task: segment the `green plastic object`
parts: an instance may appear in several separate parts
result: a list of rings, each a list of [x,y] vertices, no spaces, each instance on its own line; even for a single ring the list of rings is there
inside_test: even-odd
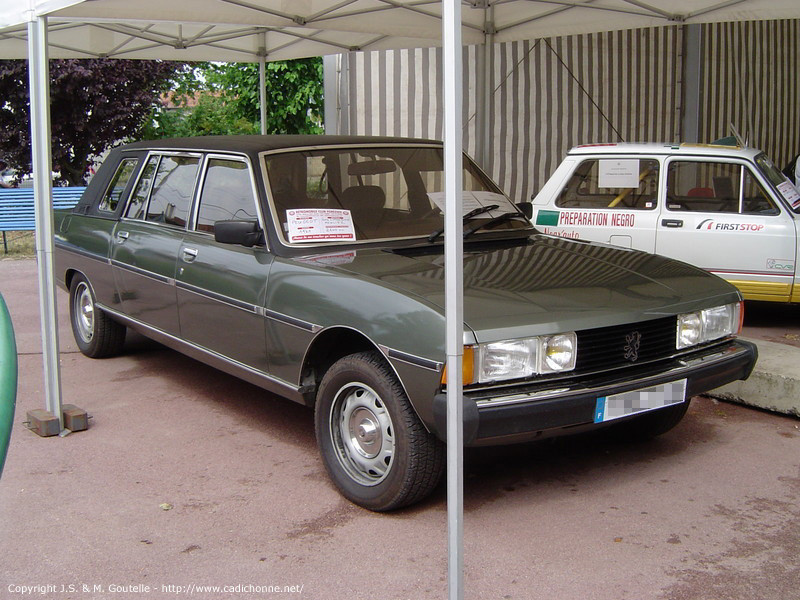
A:
[[[4,300],[0,293],[0,475],[2,475],[10,439],[16,401],[17,383],[17,356],[15,338],[11,318]]]

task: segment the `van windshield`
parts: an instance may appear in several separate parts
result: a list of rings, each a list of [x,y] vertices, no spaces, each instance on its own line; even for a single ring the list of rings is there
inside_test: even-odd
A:
[[[795,213],[800,214],[800,194],[791,182],[774,164],[766,154],[762,153],[755,157],[755,161],[759,169],[763,175],[778,191],[792,208]]]
[[[345,147],[323,148],[268,154],[264,156],[268,179],[268,195],[278,232],[286,243],[308,245],[370,242],[428,236],[442,227],[445,198],[443,151],[441,147],[419,147],[400,145],[396,147]],[[478,210],[472,226],[485,222],[478,235],[505,230],[528,229],[532,226],[492,181],[465,156],[463,160],[463,213]],[[515,219],[499,218],[508,213],[514,213]]]

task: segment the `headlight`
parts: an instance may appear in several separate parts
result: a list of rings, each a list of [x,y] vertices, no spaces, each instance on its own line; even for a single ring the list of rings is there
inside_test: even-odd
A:
[[[740,303],[735,303],[703,310],[696,312],[677,315],[677,324],[676,347],[680,349],[715,340],[724,337],[737,334],[740,330],[742,313]]]
[[[477,347],[476,360],[477,381],[483,383],[529,377],[536,374],[567,371],[575,368],[577,340],[574,332],[556,335],[508,340],[481,344]]]
[[[541,338],[541,359],[539,373],[566,371],[574,369],[576,358],[576,337],[575,333],[569,333],[552,336],[545,338]]]
[[[537,345],[534,338],[511,340],[483,344],[479,346],[478,382],[484,382],[525,377],[532,375],[535,371],[537,355]]]

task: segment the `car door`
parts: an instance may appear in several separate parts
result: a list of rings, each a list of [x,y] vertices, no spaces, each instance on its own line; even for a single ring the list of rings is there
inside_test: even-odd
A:
[[[267,371],[266,335],[263,308],[272,256],[264,244],[251,247],[216,242],[214,238],[215,222],[223,220],[246,220],[258,222],[263,226],[257,206],[255,183],[250,162],[246,158],[221,155],[207,156],[192,225],[180,245],[177,264],[176,283],[181,336],[185,340],[235,362],[263,372]]]
[[[769,188],[745,161],[674,157],[666,165],[666,199],[660,214],[656,239],[656,252],[694,264],[722,276],[737,285],[747,299],[789,301],[794,280],[796,241],[794,222],[783,206],[768,193]]]
[[[601,156],[585,158],[578,163],[555,199],[554,206],[556,210],[539,209],[536,216],[536,225],[544,233],[570,238],[596,241],[653,252],[655,245],[655,229],[658,216],[657,198],[660,168],[658,159],[632,156]]]
[[[183,239],[196,184],[200,161],[200,154],[160,153],[148,157],[126,208],[125,216],[118,222],[113,235],[111,258],[117,292],[124,313],[147,325],[176,336],[179,332],[175,278],[176,261]]]

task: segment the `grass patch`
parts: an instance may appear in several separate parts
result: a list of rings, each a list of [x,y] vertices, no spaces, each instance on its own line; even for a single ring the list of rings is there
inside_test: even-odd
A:
[[[31,257],[35,255],[35,241],[34,232],[30,231],[13,231],[9,232],[5,232],[5,237],[7,249],[7,253],[3,253],[5,248],[1,246],[0,249],[0,258],[14,258]],[[2,245],[2,239],[0,240],[0,246]],[[3,236],[0,233],[0,239]]]

